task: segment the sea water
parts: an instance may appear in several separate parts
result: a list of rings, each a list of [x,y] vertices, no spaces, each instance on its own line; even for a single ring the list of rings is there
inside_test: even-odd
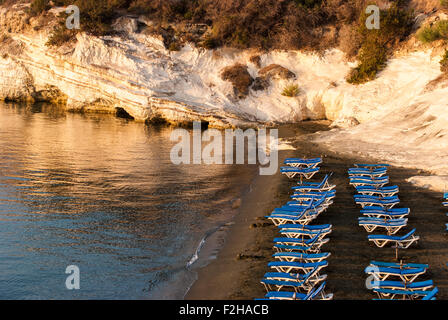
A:
[[[163,298],[182,299],[196,278],[195,266],[200,255],[200,250],[211,236],[231,221],[237,209],[231,205],[241,197],[258,171],[255,166],[239,165],[173,165],[170,160],[170,151],[175,142],[170,141],[171,127],[162,126],[154,127],[109,115],[73,114],[47,104],[27,105],[0,103],[0,299],[146,299]],[[80,288],[69,290],[66,285],[66,268],[71,265],[78,266]]]

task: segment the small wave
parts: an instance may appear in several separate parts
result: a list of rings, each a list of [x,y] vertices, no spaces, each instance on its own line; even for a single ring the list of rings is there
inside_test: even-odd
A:
[[[187,268],[188,268],[193,264],[199,259],[199,253],[201,249],[205,243],[206,239],[208,236],[209,235],[205,235],[201,240],[198,246],[195,251],[195,252],[189,261],[187,262],[186,267]]]
[[[189,261],[187,262],[186,267],[187,268],[188,268],[196,262],[199,258],[199,254],[201,250],[206,242],[207,239],[216,232],[227,225],[228,225],[228,223],[224,223],[226,224],[221,225],[206,233],[206,234],[201,240],[195,251],[195,252]]]

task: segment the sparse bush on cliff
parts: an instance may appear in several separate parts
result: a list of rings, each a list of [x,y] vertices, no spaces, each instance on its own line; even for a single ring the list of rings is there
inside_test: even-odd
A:
[[[448,74],[448,49],[446,49],[444,55],[443,55],[441,60],[440,61],[440,70],[445,73]]]
[[[393,3],[389,9],[380,11],[380,29],[367,29],[365,22],[367,17],[365,13],[362,13],[359,20],[358,33],[361,39],[361,46],[358,55],[359,65],[350,71],[347,82],[354,84],[360,84],[374,79],[379,71],[385,67],[389,53],[404,37],[408,35],[411,29],[413,13],[407,10],[400,8],[397,3]]]
[[[425,43],[429,43],[436,40],[444,39],[448,39],[448,20],[440,20],[433,24],[434,25],[424,27],[420,30],[419,31],[418,30],[417,37],[421,42]]]
[[[281,94],[284,96],[289,97],[295,97],[299,94],[300,90],[298,86],[299,85],[293,84],[288,84],[283,90]]]
[[[46,46],[60,46],[65,43],[69,42],[75,39],[76,34],[76,30],[70,30],[65,27],[66,26],[60,25],[53,29],[46,43]]]
[[[37,15],[43,12],[47,9],[48,9],[48,5],[49,1],[47,0],[33,0],[30,7],[30,11],[31,15]]]

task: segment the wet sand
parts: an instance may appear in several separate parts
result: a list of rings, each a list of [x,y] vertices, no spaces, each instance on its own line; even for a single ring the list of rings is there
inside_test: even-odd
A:
[[[251,186],[250,191],[244,196],[234,224],[229,230],[224,247],[219,253],[218,258],[199,270],[198,279],[188,293],[186,299],[251,299],[264,296],[265,290],[260,280],[268,270],[267,263],[271,261],[273,238],[279,235],[277,229],[264,216],[290,199],[291,188],[296,182],[278,173],[272,176],[258,176]],[[302,136],[294,145],[298,150],[279,151],[279,162],[288,157],[299,156],[310,157],[323,156],[320,173],[313,177],[313,181],[321,180],[325,173],[333,172],[331,182],[336,184],[337,193],[333,205],[311,223],[316,224],[331,223],[333,227],[329,242],[322,247],[322,252],[331,252],[325,272],[328,276],[326,292],[334,294],[334,299],[371,299],[376,297],[365,285],[366,275],[364,271],[370,260],[395,261],[395,249],[389,247],[378,248],[367,240],[368,233],[357,223],[360,207],[353,201],[354,188],[348,184],[347,170],[353,163],[366,162],[377,162],[377,159],[359,158],[346,158],[323,149],[319,145],[308,143],[306,134],[321,130],[327,130],[326,123],[306,122],[299,125],[280,128],[280,136]],[[442,203],[442,194],[413,186],[405,180],[414,175],[426,175],[423,171],[406,169],[398,167],[389,167],[390,185],[395,184],[399,186],[400,207],[407,207],[411,208],[407,227],[399,231],[398,235],[404,234],[413,228],[417,229],[416,235],[420,236],[419,242],[408,249],[399,251],[399,258],[406,262],[426,263],[430,266],[428,272],[418,279],[432,279],[439,290],[438,299],[448,299],[448,249],[445,225],[448,221]]]

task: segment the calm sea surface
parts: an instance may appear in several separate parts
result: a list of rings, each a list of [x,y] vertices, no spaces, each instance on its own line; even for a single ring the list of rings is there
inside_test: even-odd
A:
[[[231,203],[240,197],[257,172],[257,168],[240,165],[172,165],[169,154],[174,143],[169,140],[172,127],[152,127],[107,115],[85,115],[66,113],[50,105],[37,105],[29,106],[0,103],[0,299],[127,299],[182,298],[196,278],[195,263],[189,266],[202,239],[222,224],[228,222],[235,213]],[[80,268],[80,290],[67,290],[65,268],[74,264]]]

